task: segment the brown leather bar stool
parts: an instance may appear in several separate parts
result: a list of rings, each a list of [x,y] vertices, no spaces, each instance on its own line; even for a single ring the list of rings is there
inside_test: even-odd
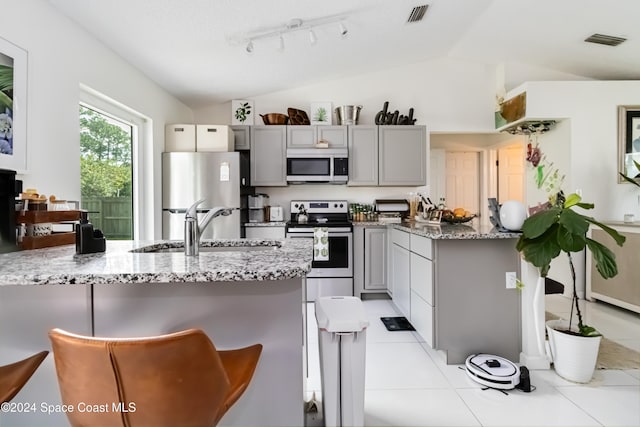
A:
[[[0,403],[8,402],[17,394],[31,377],[49,353],[48,351],[43,351],[20,361],[8,365],[0,366]]]
[[[225,413],[239,398],[247,388],[254,374],[263,346],[259,344],[236,350],[218,351],[203,330],[192,329],[161,336],[117,339],[80,336],[58,329],[53,329],[49,333],[63,403],[78,409],[78,405],[90,406],[91,410],[66,412],[72,426],[96,426],[105,427],[118,426],[135,427],[215,426]]]

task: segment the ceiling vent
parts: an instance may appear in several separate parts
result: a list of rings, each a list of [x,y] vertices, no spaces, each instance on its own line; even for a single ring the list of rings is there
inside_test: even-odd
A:
[[[596,33],[592,35],[585,39],[585,42],[600,44],[610,46],[617,46],[627,40],[626,38],[618,37]]]
[[[407,21],[407,23],[409,23],[418,22],[422,20],[425,14],[428,7],[428,5],[420,5],[422,6],[417,6],[413,8]]]

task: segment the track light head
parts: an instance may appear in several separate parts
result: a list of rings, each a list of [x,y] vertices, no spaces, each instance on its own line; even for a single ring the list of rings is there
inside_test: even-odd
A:
[[[340,35],[345,38],[348,33],[348,30],[342,21],[341,23],[340,21],[339,27],[340,31]]]
[[[248,44],[246,46],[246,52],[248,53],[252,53],[254,49],[254,46],[252,40],[249,40]]]
[[[285,47],[284,39],[282,34],[280,34],[279,39],[279,47],[278,47],[280,51],[284,51]]]
[[[312,28],[310,28],[309,33],[309,39],[311,44],[314,45],[315,45],[317,41],[317,37],[316,37],[315,33]]]

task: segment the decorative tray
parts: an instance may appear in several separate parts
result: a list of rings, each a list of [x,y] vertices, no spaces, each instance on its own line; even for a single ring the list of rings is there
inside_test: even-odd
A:
[[[310,125],[310,121],[308,117],[306,112],[302,110],[292,108],[288,108],[289,122],[290,125]]]
[[[451,214],[443,214],[442,217],[442,221],[452,224],[458,224],[465,223],[471,221],[474,217],[475,219],[476,215],[472,215],[463,217],[457,217]]]

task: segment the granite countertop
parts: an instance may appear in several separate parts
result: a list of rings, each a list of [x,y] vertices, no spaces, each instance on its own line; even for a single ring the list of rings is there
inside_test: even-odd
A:
[[[475,219],[468,223],[462,224],[453,224],[443,223],[440,225],[434,225],[413,221],[391,224],[391,227],[425,237],[432,239],[454,239],[459,240],[482,239],[506,239],[519,238],[522,233],[512,232],[500,232],[490,225],[477,224]]]
[[[208,252],[201,250],[198,257],[187,257],[181,252],[146,253],[140,248],[152,245],[156,247],[177,247],[182,245],[182,241],[128,241],[108,240],[105,253],[75,255],[75,244],[42,249],[19,251],[0,255],[0,285],[22,285],[144,283],[255,281],[282,280],[306,275],[311,268],[313,242],[309,239],[236,239],[231,240],[203,240],[201,247],[218,246],[254,246],[275,245],[264,250]],[[142,252],[129,252],[135,249]]]
[[[282,221],[276,221],[272,222],[254,222],[244,223],[245,227],[284,227],[286,226],[286,222]]]

